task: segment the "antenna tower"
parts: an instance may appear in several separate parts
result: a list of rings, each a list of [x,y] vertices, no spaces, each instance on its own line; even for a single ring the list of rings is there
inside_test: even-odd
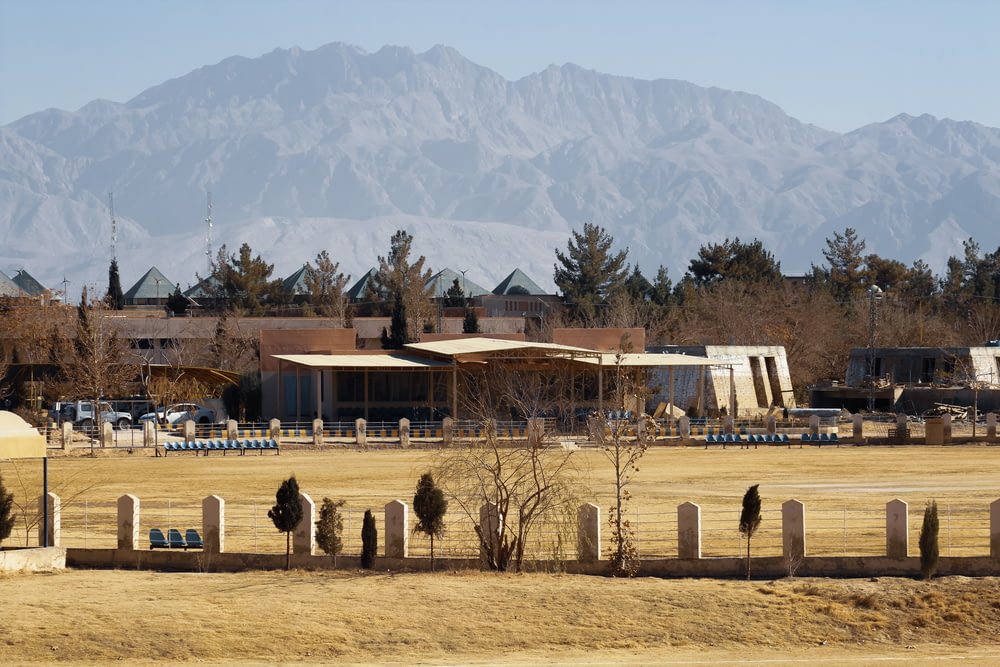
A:
[[[114,207],[113,192],[108,193],[109,206],[111,221],[111,249],[112,261],[116,261],[116,252],[117,232],[116,221],[114,211]]]
[[[206,234],[206,247],[205,251],[208,268],[208,275],[210,275],[212,270],[212,194],[210,190],[207,194],[207,217],[204,219],[207,227]]]

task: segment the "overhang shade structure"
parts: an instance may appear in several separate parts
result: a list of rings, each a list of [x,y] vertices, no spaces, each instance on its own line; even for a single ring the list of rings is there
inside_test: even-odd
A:
[[[284,414],[305,415],[303,398],[308,392],[302,389],[302,370],[311,373],[312,386],[321,388],[311,394],[314,415],[324,415],[324,396],[329,396],[326,407],[350,394],[367,420],[372,401],[372,379],[376,377],[391,390],[405,384],[403,378],[394,374],[421,372],[428,374],[427,389],[423,394],[428,405],[435,402],[435,378],[447,387],[447,397],[441,396],[440,403],[447,406],[453,416],[458,414],[458,375],[460,371],[473,371],[491,364],[522,365],[541,370],[563,367],[596,374],[598,407],[603,407],[603,374],[620,365],[629,369],[715,366],[720,363],[710,359],[678,354],[613,354],[572,346],[475,337],[411,344],[402,352],[376,354],[366,353],[324,354],[290,354],[272,355],[279,362],[278,385],[281,389],[280,406]],[[324,371],[335,377],[328,382],[323,378]],[[294,371],[294,378],[285,378],[286,371]]]

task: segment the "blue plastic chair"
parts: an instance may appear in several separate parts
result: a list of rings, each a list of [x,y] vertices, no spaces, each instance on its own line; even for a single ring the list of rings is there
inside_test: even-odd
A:
[[[169,543],[163,534],[161,529],[153,528],[149,530],[150,549],[161,548],[169,548]]]
[[[178,529],[172,528],[168,530],[167,539],[169,548],[182,548],[186,549],[186,543]]]
[[[202,549],[204,545],[202,538],[196,529],[186,529],[185,538],[186,548],[191,548]]]

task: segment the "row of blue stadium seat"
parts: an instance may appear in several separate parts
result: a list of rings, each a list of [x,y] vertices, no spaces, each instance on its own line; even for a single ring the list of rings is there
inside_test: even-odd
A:
[[[265,450],[273,450],[280,454],[280,448],[277,441],[273,439],[267,440],[248,440],[243,441],[237,440],[203,440],[180,442],[168,442],[163,445],[165,454],[172,451],[180,452],[187,451],[204,452],[206,456],[210,451],[222,451],[224,455],[229,451],[237,451],[242,455],[248,451],[257,451],[260,455]]]

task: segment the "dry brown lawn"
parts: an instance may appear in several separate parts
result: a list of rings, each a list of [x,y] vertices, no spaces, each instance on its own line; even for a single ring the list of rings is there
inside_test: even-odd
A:
[[[682,664],[698,662],[785,662],[859,664],[887,659],[928,664],[949,657],[983,664],[1000,662],[1000,579],[948,577],[926,582],[900,578],[869,580],[784,579],[777,581],[614,579],[569,575],[472,573],[249,572],[232,574],[69,570],[55,573],[0,575],[0,664],[37,663],[100,664],[121,658],[132,662],[438,664]],[[931,497],[944,507],[979,508],[987,526],[968,529],[977,542],[988,532],[987,505],[1000,496],[1000,447],[786,449],[781,447],[755,450],[654,448],[642,462],[631,492],[644,513],[671,515],[684,500],[699,502],[706,517],[720,513],[718,550],[731,549],[720,537],[735,532],[740,499],[748,484],[759,483],[767,513],[794,496],[807,504],[807,518],[870,508],[876,518],[893,497],[908,500],[916,514]],[[392,498],[411,499],[418,475],[431,465],[432,450],[357,451],[335,447],[322,452],[285,450],[280,456],[70,456],[51,460],[50,485],[77,506],[113,503],[122,493],[134,493],[146,507],[168,503],[197,507],[205,495],[217,493],[231,503],[258,503],[266,512],[282,479],[293,473],[312,498],[344,497],[352,508],[379,507]],[[581,494],[606,508],[611,498],[608,467],[597,451],[576,453],[583,481]],[[37,493],[41,476],[38,464],[0,462],[0,472],[8,489],[24,498]]]

